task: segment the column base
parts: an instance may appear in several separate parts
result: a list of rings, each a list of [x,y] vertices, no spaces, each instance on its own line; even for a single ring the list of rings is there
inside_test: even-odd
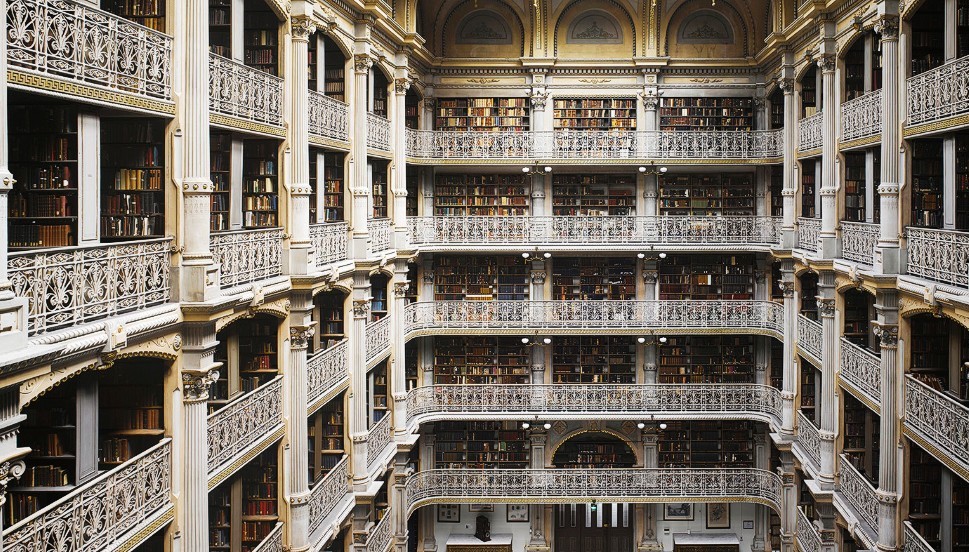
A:
[[[796,242],[796,231],[792,228],[786,228],[782,229],[781,236],[781,249],[787,250],[791,250],[795,248]]]
[[[0,350],[10,353],[27,347],[28,341],[28,299],[20,297],[11,297],[0,300]]]
[[[284,261],[283,269],[285,274],[294,275],[304,275],[312,273],[315,269],[315,256],[310,244],[308,242],[295,244],[291,242],[289,247],[285,248]]]
[[[821,236],[819,240],[819,256],[824,259],[832,259],[840,257],[840,247],[836,236]]]
[[[216,299],[221,296],[220,281],[220,267],[216,264],[209,261],[204,264],[184,264],[173,269],[174,275],[173,281],[178,282],[179,288],[174,295],[185,302],[202,303]]]
[[[875,272],[881,274],[899,274],[901,261],[900,247],[896,244],[886,246],[879,245],[875,248],[873,265]]]
[[[353,259],[361,260],[369,258],[369,235],[365,233],[362,234],[354,232],[351,237],[350,249],[350,253]]]

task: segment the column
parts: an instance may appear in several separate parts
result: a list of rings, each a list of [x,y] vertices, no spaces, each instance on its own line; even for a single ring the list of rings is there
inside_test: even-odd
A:
[[[352,122],[350,182],[349,186],[351,193],[351,251],[354,259],[364,259],[368,257],[368,230],[370,185],[367,162],[367,127],[368,123],[367,92],[369,84],[369,74],[373,61],[368,53],[354,54],[354,73],[352,97]]]
[[[898,410],[903,403],[902,375],[904,363],[900,363],[898,357],[898,298],[896,290],[879,290],[876,299],[877,320],[873,328],[879,339],[881,349],[880,353],[881,383],[879,426],[880,436],[878,486],[876,493],[878,504],[877,548],[882,551],[893,551],[897,549],[899,537],[896,531],[897,525],[898,480],[899,418],[903,413]]]
[[[836,228],[838,223],[837,200],[837,181],[838,177],[836,164],[837,148],[837,127],[838,105],[836,96],[835,59],[834,55],[822,55],[816,62],[822,73],[822,92],[823,104],[821,182],[819,193],[821,197],[821,223],[820,238],[821,246],[820,253],[822,258],[833,258],[838,256]]]
[[[797,111],[794,93],[794,78],[781,78],[777,82],[784,95],[784,136],[783,185],[782,194],[783,198],[782,245],[784,249],[791,249],[795,246],[796,199],[798,184],[796,168],[797,128]],[[785,67],[784,73],[792,72],[791,68]]]
[[[312,294],[305,292],[293,292],[291,302],[289,353],[289,369],[285,374],[286,395],[284,399],[287,421],[287,441],[289,448],[287,458],[287,498],[290,508],[287,527],[289,534],[289,545],[293,552],[309,550],[309,512],[308,503],[310,495],[309,483],[307,477],[308,469],[307,384],[307,348],[315,330],[311,315],[313,307]]]
[[[781,466],[777,469],[782,480],[782,493],[781,510],[779,514],[781,522],[781,552],[794,552],[798,549],[795,545],[797,494],[793,453],[789,451],[781,451]]]
[[[396,525],[392,542],[394,552],[408,552],[407,544],[408,538],[408,516],[406,500],[406,485],[407,477],[413,470],[408,466],[409,458],[409,453],[405,452],[395,454],[395,462],[393,471],[387,484],[391,508],[396,519],[392,520]]]
[[[755,523],[755,533],[752,545],[752,552],[760,552],[766,550],[766,546],[768,541],[769,525],[769,515],[767,506],[759,505],[755,505],[754,521]],[[755,443],[755,468],[769,470],[770,468],[769,458],[770,436],[765,432],[759,431],[755,431],[754,435]]]
[[[881,35],[882,69],[882,103],[881,164],[880,183],[878,189],[880,208],[880,234],[875,253],[875,271],[887,274],[897,273],[899,269],[899,224],[900,150],[901,146],[900,135],[899,88],[905,82],[899,78],[898,66],[899,62],[898,14],[888,14],[883,12],[890,3],[883,2],[878,5],[880,14],[876,29]]]
[[[544,84],[544,74],[534,74],[533,79],[533,86],[529,93],[531,108],[531,117],[534,140],[533,145],[533,157],[538,158],[552,154],[553,139],[552,135],[554,131],[548,126],[547,104],[549,99],[549,94]]]
[[[648,504],[637,505],[642,512],[641,518],[637,516],[637,522],[641,522],[642,530],[642,536],[637,546],[637,552],[662,552],[662,546],[658,541],[656,522],[658,510],[662,505]],[[658,434],[656,425],[647,425],[641,432],[641,439],[643,450],[643,468],[658,468]]]
[[[350,382],[348,431],[352,442],[352,458],[353,490],[357,492],[365,491],[369,482],[367,455],[368,418],[366,352],[366,328],[370,315],[370,293],[369,272],[365,270],[356,270],[353,275],[354,286],[352,294],[352,321],[348,330],[351,345],[349,349]]]
[[[393,205],[392,212],[394,231],[394,246],[398,249],[409,249],[409,235],[406,208],[408,193],[407,187],[406,132],[405,116],[406,112],[406,93],[412,83],[406,75],[402,78],[396,78],[394,84],[394,109],[391,121],[392,126],[393,154],[391,191],[393,195]]]
[[[422,542],[418,549],[424,552],[437,552],[437,546],[434,533],[435,525],[435,507],[424,507],[416,511],[419,516],[420,534]],[[420,471],[426,471],[434,469],[435,447],[435,436],[432,432],[420,436],[420,448],[419,467]]]
[[[836,323],[835,306],[834,271],[824,270],[819,273],[817,305],[822,327],[822,359],[821,405],[819,430],[820,436],[820,461],[818,481],[822,488],[828,490],[834,487],[835,459],[836,454],[835,440],[838,429],[838,405],[836,379],[840,358],[840,347],[839,330]]]
[[[659,104],[659,99],[656,88],[652,87],[642,93],[641,97],[644,110],[643,119],[643,129],[646,133],[639,133],[640,138],[639,143],[641,157],[652,157],[657,155],[656,148],[655,132],[657,128],[657,108]],[[641,174],[644,179],[643,197],[644,199],[642,215],[650,217],[659,215],[657,199],[658,195],[658,180],[659,176],[655,169]]]
[[[20,413],[19,395],[19,385],[13,385],[0,391],[0,508],[5,508],[7,488],[22,476],[25,471],[25,465],[22,459],[32,450],[27,447],[18,447],[16,437],[20,424],[25,420],[26,416]],[[2,539],[0,539],[0,552],[4,549]],[[0,530],[3,530],[3,523],[0,519]]]
[[[792,260],[783,260],[782,265],[782,278],[780,284],[784,299],[783,365],[783,380],[781,393],[782,401],[782,426],[779,433],[786,441],[793,440],[796,408],[795,401],[798,382],[797,365],[795,357],[795,342],[797,331],[797,300],[795,293],[794,269]]]
[[[308,45],[310,37],[315,38],[315,24],[306,16],[292,16],[291,30],[293,50],[291,75],[292,91],[292,118],[290,122],[290,139],[293,165],[292,178],[289,184],[291,214],[289,222],[289,261],[288,273],[294,275],[302,275],[314,271],[314,253],[310,236],[310,211],[309,198],[311,193],[309,169],[309,111],[308,74],[306,68],[308,64]]]
[[[392,419],[395,435],[403,437],[408,433],[407,422],[406,401],[407,397],[405,348],[406,342],[403,327],[405,318],[406,296],[410,283],[408,279],[408,268],[406,259],[397,259],[395,265],[395,269],[392,283],[393,289],[393,304],[390,313],[392,317],[390,335],[392,351],[390,368],[391,372],[390,379],[393,415]]]
[[[545,534],[545,505],[538,504],[529,506],[530,510],[529,516],[531,537],[526,548],[526,552],[548,552],[550,544]],[[546,448],[548,440],[548,433],[543,429],[533,429],[530,434],[530,456],[531,468],[538,470],[545,469]]]

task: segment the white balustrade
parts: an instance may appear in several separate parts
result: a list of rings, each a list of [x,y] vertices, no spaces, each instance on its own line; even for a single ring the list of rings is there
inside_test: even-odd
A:
[[[822,546],[822,541],[820,533],[801,508],[796,508],[797,514],[796,520],[795,535],[801,552],[821,552]]]
[[[320,268],[328,264],[337,263],[348,260],[349,242],[349,224],[345,222],[328,223],[312,224],[310,228],[310,238],[315,251],[316,266]]]
[[[881,404],[881,361],[878,355],[842,337],[841,342],[841,356],[840,377],[849,383],[875,404]]]
[[[841,221],[842,258],[855,261],[867,266],[873,266],[876,246],[879,240],[880,228],[878,224],[857,222]]]
[[[821,350],[822,346],[822,329],[821,324],[804,316],[803,314],[799,314],[797,318],[797,347],[806,353],[814,357],[815,360],[820,361],[822,354]]]
[[[396,514],[394,508],[388,508],[383,514],[379,521],[371,528],[366,541],[366,552],[387,552],[391,546],[394,534],[394,526]]]
[[[7,552],[34,552],[45,551],[72,552],[102,552],[148,528],[167,510],[173,507],[171,500],[172,486],[172,454],[171,439],[166,439],[114,469],[103,473],[7,529],[3,533],[3,549]]]
[[[808,151],[822,147],[823,127],[823,112],[818,112],[811,116],[801,119],[798,123],[798,149],[801,151]]]
[[[392,235],[393,233],[392,220],[387,218],[373,219],[368,220],[368,230],[372,255],[380,253],[391,249]]]
[[[821,226],[821,219],[817,218],[797,218],[797,247],[802,250],[817,253],[819,250],[819,245]]]
[[[467,131],[439,131],[406,129],[406,153],[409,158],[430,160],[439,159],[490,159],[529,158],[533,157],[534,136],[532,132],[499,131],[495,132]]]
[[[210,237],[210,248],[214,261],[220,265],[220,285],[223,289],[267,279],[282,274],[283,229],[271,228],[213,233]]]
[[[349,141],[349,109],[347,104],[330,97],[318,91],[310,90],[308,98],[308,106],[309,116],[308,123],[309,135],[344,142]]]
[[[969,470],[969,408],[952,397],[933,388],[907,374],[905,381],[905,415],[904,422],[908,429],[918,435],[964,468]]]
[[[277,377],[256,389],[232,400],[222,408],[208,416],[207,442],[208,446],[208,469],[210,474],[231,459],[270,434],[272,430],[282,424],[282,375]]]
[[[839,481],[839,490],[844,497],[860,517],[860,520],[867,524],[871,533],[878,534],[878,501],[875,488],[869,480],[858,471],[847,456],[842,453],[840,462],[841,469]]]
[[[713,130],[643,131],[639,140],[644,142],[645,157],[660,159],[767,159],[783,157],[783,129],[773,130],[735,131]]]
[[[38,334],[62,328],[66,328],[116,315],[166,303],[171,299],[171,238],[103,245],[64,248],[30,252],[11,253],[8,262],[8,273],[15,295],[28,298],[28,330],[30,334]]]
[[[902,544],[902,552],[936,552],[934,548],[922,537],[909,521],[903,521],[904,541]]]
[[[374,463],[379,459],[381,455],[393,441],[392,437],[391,414],[387,411],[380,420],[369,429],[367,437],[367,465],[372,468]]]
[[[307,392],[308,404],[311,404],[326,393],[326,391],[333,388],[349,378],[348,363],[348,340],[344,339],[338,343],[310,357],[307,362]]]
[[[907,96],[908,105],[907,122],[910,126],[937,121],[969,112],[969,55],[949,62],[930,70],[909,78],[907,82],[908,91]]]
[[[283,543],[283,533],[284,525],[282,522],[278,522],[274,527],[258,545],[253,550],[253,552],[285,552],[288,550]]]
[[[369,363],[388,350],[390,346],[391,316],[386,316],[377,321],[367,324],[365,330],[366,343],[365,346],[365,358],[367,363]]]
[[[801,411],[797,411],[797,442],[800,447],[813,463],[816,467],[820,467],[820,431]]]
[[[332,512],[337,505],[351,490],[348,462],[348,456],[344,456],[311,490],[308,506],[309,512],[309,531],[311,535]]]
[[[209,106],[212,114],[228,116],[278,127],[283,127],[282,103],[283,99],[283,82],[281,78],[248,66],[240,62],[209,53],[209,79],[210,93]]]
[[[72,84],[102,89],[109,94],[116,93],[129,94],[149,100],[172,101],[172,62],[173,40],[170,36],[83,3],[67,0],[8,0],[6,13],[7,59],[10,68],[68,83],[68,90]]]
[[[882,129],[882,95],[880,89],[868,93],[841,104],[841,129],[842,135],[841,140],[845,142],[858,139],[871,137],[880,134]]]
[[[390,121],[386,118],[373,113],[367,113],[367,146],[373,149],[390,152],[391,139],[391,126]]]
[[[952,284],[963,287],[969,287],[969,232],[909,227],[906,229],[907,245],[907,273],[916,276],[939,282]]]

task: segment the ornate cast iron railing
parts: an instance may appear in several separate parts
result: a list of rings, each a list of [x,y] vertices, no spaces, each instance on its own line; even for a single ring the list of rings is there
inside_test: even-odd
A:
[[[909,521],[903,521],[904,541],[902,547],[903,552],[937,552],[914,528]]]
[[[381,219],[372,219],[368,220],[368,231],[371,244],[371,253],[376,254],[391,249],[392,234],[393,234],[392,220],[387,218]]]
[[[801,448],[809,457],[816,467],[820,466],[820,430],[800,411],[797,412],[797,441]]]
[[[529,158],[533,156],[534,144],[534,135],[530,132],[499,131],[495,132],[463,131],[436,131],[407,129],[406,134],[406,154],[412,158],[435,159],[486,159]]]
[[[417,302],[406,305],[404,329],[407,333],[424,329],[487,329],[517,331],[525,329],[550,329],[573,330],[582,328],[627,329],[634,331],[662,330],[735,329],[755,329],[773,332],[783,332],[783,306],[767,301],[608,301],[588,300],[584,301],[484,301],[478,302],[452,301]]]
[[[908,274],[939,282],[952,284],[963,287],[969,286],[969,232],[908,227],[906,231],[907,241],[907,270]]]
[[[266,536],[261,543],[260,542],[252,552],[284,552],[287,550],[283,544],[283,533],[284,525],[282,522],[278,522],[270,532]]]
[[[473,415],[523,418],[538,415],[548,418],[573,419],[602,419],[617,416],[626,419],[638,411],[642,418],[654,415],[670,419],[693,419],[699,417],[754,419],[778,424],[781,417],[782,400],[779,390],[770,386],[751,384],[649,384],[638,385],[581,384],[527,385],[438,385],[418,387],[408,392],[406,408],[409,425],[437,419],[450,420],[469,417]]]
[[[821,225],[821,220],[816,218],[797,218],[797,247],[803,250],[818,253]]]
[[[348,456],[344,456],[312,489],[309,500],[309,529],[310,535],[316,530],[339,503],[351,490],[348,463]]]
[[[281,78],[210,52],[209,59],[209,76],[210,96],[209,105],[212,114],[224,115],[279,127],[283,126],[282,104],[283,96],[283,82]]]
[[[223,289],[267,279],[282,274],[282,252],[283,230],[278,228],[247,230],[215,233],[210,236],[210,248],[214,261],[221,266],[220,284]]]
[[[278,376],[269,382],[250,392],[237,397],[221,409],[209,415],[207,435],[208,451],[208,469],[210,473],[241,452],[268,435],[274,428],[282,424],[282,376]]]
[[[798,123],[798,150],[805,151],[816,149],[822,147],[823,133],[822,134],[823,124],[823,113],[819,112],[811,116],[801,119]]]
[[[166,438],[158,444],[114,469],[100,475],[4,531],[2,548],[7,552],[35,552],[45,550],[69,552],[100,552],[121,541],[124,537],[144,528],[166,509],[171,507],[172,475],[172,461],[171,440]]]
[[[822,546],[822,542],[821,535],[812,522],[805,514],[801,508],[797,508],[795,534],[801,552],[821,552]]]
[[[349,377],[348,364],[348,341],[345,339],[340,342],[312,356],[307,362],[307,387],[308,403],[311,404],[320,397],[324,395],[326,391],[336,386]]]
[[[366,362],[370,362],[377,358],[390,347],[391,316],[386,316],[377,321],[367,324],[365,329],[366,345]]]
[[[396,515],[394,508],[390,508],[383,512],[383,516],[370,530],[366,543],[366,552],[386,552],[390,548],[394,533],[394,519]]]
[[[944,453],[964,468],[969,469],[969,408],[951,397],[932,388],[909,375],[905,380],[905,426]]]
[[[778,158],[783,156],[783,131],[779,129],[758,131],[716,131],[712,130],[694,131],[674,131],[644,132],[641,138],[645,143],[645,157],[663,159],[753,159]]]
[[[957,59],[908,79],[907,83],[908,89],[908,125],[916,125],[940,120],[969,112],[969,56]]]
[[[841,366],[840,377],[864,394],[867,398],[875,404],[880,404],[881,382],[881,372],[880,357],[876,354],[849,341],[842,336],[841,341]]]
[[[814,357],[814,359],[820,361],[822,353],[821,351],[822,343],[822,328],[820,323],[809,319],[803,315],[799,314],[797,326],[797,346],[806,353]]]
[[[385,151],[390,151],[391,135],[391,126],[390,122],[387,118],[371,113],[367,113],[367,144],[369,148]]]
[[[172,101],[172,37],[94,7],[70,0],[8,0],[6,13],[7,59],[10,68],[73,83],[155,100]]]
[[[28,299],[28,329],[30,334],[37,334],[81,324],[116,315],[166,303],[171,299],[171,238],[105,245],[56,249],[36,252],[12,253],[8,261],[8,273],[15,294]]]
[[[309,135],[345,142],[349,140],[349,114],[348,105],[317,91],[309,90]]]
[[[328,264],[341,262],[348,259],[349,241],[349,226],[347,222],[338,222],[336,223],[329,223],[311,224],[310,229],[310,237],[316,253],[316,267],[322,267]]]
[[[368,467],[372,467],[392,441],[391,415],[388,411],[377,423],[372,426],[368,432],[367,441],[367,463]]]
[[[869,266],[873,266],[875,250],[879,239],[880,228],[878,224],[842,221],[841,226],[842,248],[842,257]]]
[[[848,502],[855,510],[872,533],[877,534],[878,528],[878,502],[875,489],[871,482],[858,471],[847,456],[842,453],[840,462],[841,470],[838,489]]]
[[[846,142],[852,140],[870,137],[880,134],[882,129],[882,95],[879,89],[848,101],[841,105],[841,118],[842,141]]]

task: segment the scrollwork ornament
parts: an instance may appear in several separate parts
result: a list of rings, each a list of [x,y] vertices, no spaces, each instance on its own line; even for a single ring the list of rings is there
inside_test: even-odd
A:
[[[785,298],[793,298],[795,293],[795,283],[792,281],[783,281],[783,280],[778,283],[780,289],[782,293]]]
[[[652,284],[656,283],[658,280],[658,270],[645,270],[642,272],[642,276],[645,283]]]
[[[360,318],[364,318],[368,316],[370,312],[370,299],[355,299],[353,301],[352,310],[355,317]]]
[[[794,84],[794,79],[788,78],[779,78],[777,80],[778,86],[785,95],[789,94],[793,94],[795,89]]]
[[[203,401],[209,399],[210,390],[210,386],[219,379],[219,374],[218,370],[193,371],[182,371],[183,392],[186,402],[192,402]]]
[[[406,94],[412,83],[411,79],[405,78],[396,78],[395,81],[395,92],[398,94]]]
[[[533,284],[538,285],[542,285],[545,283],[547,276],[546,272],[540,271],[536,271],[531,273],[531,280]]]
[[[357,73],[368,73],[374,62],[372,58],[367,54],[354,54],[354,68]]]
[[[835,304],[834,299],[818,298],[816,302],[818,309],[819,315],[825,317],[833,317],[835,310]]]
[[[423,274],[423,280],[425,284],[433,284],[435,280],[435,276],[433,271],[425,271]]]
[[[405,297],[410,289],[410,282],[395,282],[394,285],[394,295],[397,297]]]
[[[6,503],[7,489],[12,483],[20,478],[25,472],[25,463],[19,459],[12,461],[6,461],[0,464],[0,507]]]
[[[899,20],[897,16],[891,15],[883,15],[879,17],[874,26],[874,31],[881,35],[883,41],[898,40],[899,32]]]
[[[896,348],[898,340],[898,329],[897,325],[887,324],[879,324],[875,323],[872,330],[875,336],[879,338],[880,346],[883,348]]]
[[[823,72],[833,72],[836,66],[835,59],[834,55],[823,55],[816,58],[816,63],[819,69]]]
[[[305,349],[308,345],[309,341],[314,334],[314,328],[312,327],[290,326],[290,344],[292,348],[301,349]]]
[[[293,16],[291,19],[291,31],[293,39],[306,41],[316,30],[316,25],[309,17],[303,16]]]
[[[529,96],[532,107],[537,110],[545,110],[549,96],[549,93],[543,89],[533,89]]]
[[[766,98],[758,96],[758,97],[753,98],[753,105],[756,110],[760,110],[766,108]]]
[[[654,91],[646,91],[639,94],[645,110],[657,110],[659,103],[659,99]]]

